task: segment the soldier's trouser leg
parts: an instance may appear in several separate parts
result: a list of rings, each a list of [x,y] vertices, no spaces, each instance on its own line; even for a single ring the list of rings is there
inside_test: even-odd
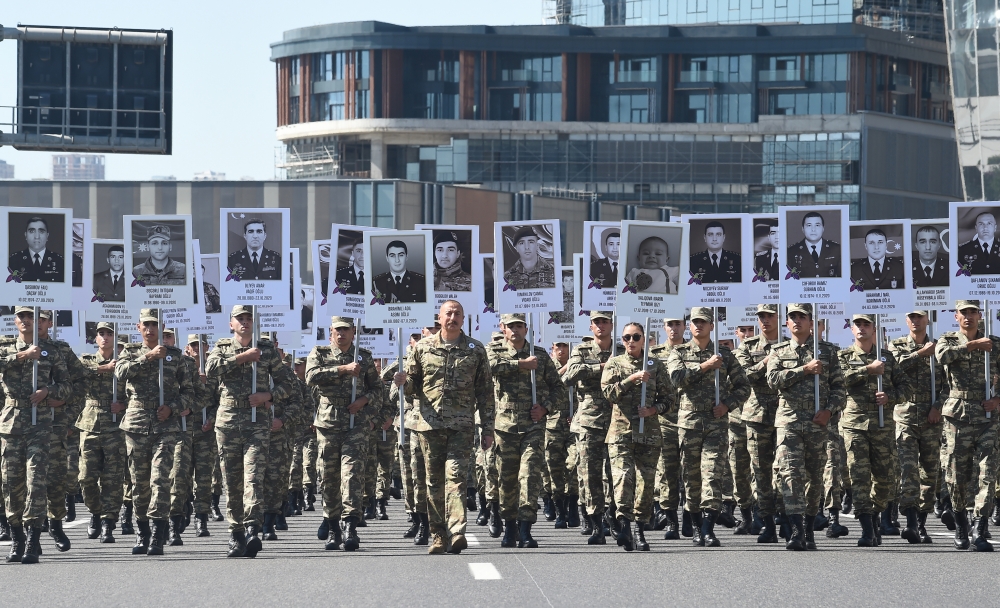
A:
[[[523,433],[511,433],[498,431],[494,433],[497,451],[497,465],[499,481],[500,507],[501,518],[505,520],[515,519],[534,523],[537,517],[538,501],[542,486],[541,473],[544,468],[543,454],[544,428]]]
[[[125,432],[129,471],[132,479],[134,513],[137,521],[145,521],[151,519],[167,519],[169,515],[171,482],[170,477],[174,453],[177,441],[177,433],[153,433],[148,435]]]
[[[545,430],[545,447],[544,451],[545,461],[543,469],[548,471],[551,482],[551,494],[554,499],[562,499],[566,491],[567,453],[568,430],[562,429]]]
[[[607,432],[594,429],[585,429],[578,433],[577,441],[578,451],[580,459],[578,467],[581,477],[584,482],[587,511],[591,515],[605,511],[606,497],[604,490],[604,475],[606,448],[604,441]]]
[[[9,524],[13,526],[40,527],[46,516],[46,502],[47,498],[46,481],[52,430],[47,427],[36,427],[25,430],[23,435],[0,435],[0,469],[2,469],[2,487],[5,509]]]
[[[324,429],[319,433],[321,458],[324,466],[323,472],[324,512],[331,508],[330,514],[326,517],[351,517],[362,518],[364,510],[363,495],[364,490],[365,468],[368,458],[369,432],[360,424],[353,429],[331,432]],[[340,488],[332,495],[334,483]],[[328,495],[334,504],[327,505]]]
[[[935,497],[934,493],[940,466],[939,456],[942,428],[941,424],[932,425],[925,422],[919,425],[896,423],[897,452],[899,456],[901,480],[899,506],[900,512],[915,506],[921,512],[926,513],[932,510]]]
[[[386,431],[386,439],[382,441],[382,430],[376,430],[377,442],[377,452],[376,456],[377,470],[377,477],[375,495],[376,499],[388,499],[392,479],[394,448],[397,441],[397,435],[393,433],[391,429]]]
[[[542,468],[538,471],[539,479],[540,490],[551,495],[553,493],[551,477],[548,469],[545,465],[545,458],[543,454],[542,463]]]
[[[661,416],[660,425],[664,445],[660,449],[656,471],[656,487],[659,493],[658,501],[661,508],[670,511],[676,511],[679,505],[680,485],[680,448],[678,434],[678,428],[674,425],[667,422]]]
[[[615,502],[617,506],[617,515],[624,516],[626,520],[645,523],[650,521],[655,476],[660,448],[656,446],[634,443],[614,443],[607,446],[611,463]]]
[[[893,424],[886,419],[886,426],[881,429],[876,428],[863,431],[847,428],[841,429],[844,437],[851,480],[851,486],[854,505],[857,513],[876,513],[884,510],[890,495],[891,457],[889,443],[895,441]]]
[[[775,480],[773,474],[776,446],[777,431],[773,426],[752,422],[746,422],[746,430],[747,448],[750,458],[752,473],[754,496],[758,505],[759,512],[762,517],[775,514]]]
[[[368,499],[374,497],[376,488],[377,476],[377,437],[378,431],[371,431],[366,433],[368,442],[366,446],[365,455],[366,455],[363,479],[363,497],[364,505],[368,505]]]
[[[984,424],[968,424],[944,417],[945,433],[949,448],[947,468],[947,485],[955,509],[967,504],[970,500],[967,494],[974,468],[978,464],[977,492],[973,517],[988,516],[994,491],[997,458],[995,448],[997,431],[995,422]]]
[[[103,519],[118,520],[119,514],[123,499],[123,489],[122,478],[126,469],[127,452],[123,432],[115,431],[96,434],[83,431],[80,434],[80,456],[79,480],[84,502],[91,514],[99,516]]]
[[[303,472],[303,452],[306,440],[302,437],[298,437],[293,444],[290,462],[290,469],[288,483],[288,491],[296,491],[304,487]]]
[[[224,494],[224,482],[222,472],[221,451],[217,434],[214,430],[211,433],[214,438],[215,443],[214,452],[216,456],[213,465],[212,492],[221,496]]]
[[[747,429],[745,424],[729,421],[729,451],[728,456],[733,479],[734,497],[740,508],[751,508],[754,502],[753,492],[751,484],[751,465],[747,442]]]
[[[574,434],[567,432],[564,439],[567,457],[566,460],[565,481],[566,485],[564,491],[566,495],[579,497],[580,493],[578,474],[578,456],[577,447]]]
[[[399,460],[400,472],[403,488],[404,509],[408,513],[415,513],[414,493],[412,471],[410,460],[410,447],[412,440],[408,429],[403,429],[406,436],[406,444],[397,447],[397,459]]]
[[[287,435],[283,428],[276,431],[271,431],[267,452],[266,471],[264,481],[263,513],[279,513],[283,502],[287,497],[288,461],[288,454]]]
[[[825,447],[827,435],[826,429],[811,422],[798,422],[786,427],[778,428],[775,458],[780,468],[780,481],[785,512],[790,515],[802,515],[813,517],[817,514],[823,492],[823,474],[826,458]]]
[[[735,501],[733,472],[730,465],[728,433],[727,431],[723,449],[723,453],[721,465],[721,475],[720,479],[721,493],[721,501]]]
[[[827,427],[827,435],[826,448],[827,460],[824,470],[824,487],[825,495],[824,506],[826,510],[833,509],[840,510],[842,506],[842,492],[845,485],[841,474],[846,457],[842,448],[843,440],[835,423],[831,420]]]
[[[47,499],[47,516],[51,519],[62,519],[66,517],[66,508],[65,503],[68,486],[66,482],[67,470],[67,429],[63,426],[53,426],[51,430],[52,436],[50,441],[49,456],[46,485]]]
[[[303,451],[303,480],[305,484],[317,484],[317,474],[318,442],[315,436],[311,436],[305,444]]]
[[[132,502],[133,498],[133,489],[130,471],[128,466],[127,445],[126,443],[126,457],[124,462],[123,489],[123,502]],[[125,441],[124,433],[121,440]]]
[[[80,438],[80,430],[73,426],[68,426],[67,431],[66,445],[67,453],[67,494],[74,495],[81,493],[79,482]]]
[[[444,534],[447,538],[459,534],[465,534],[467,524],[466,513],[466,493],[465,482],[469,456],[471,452],[475,436],[474,430],[460,430],[443,429],[430,431],[412,431],[417,438],[425,465],[427,496],[427,510],[431,534]]]
[[[170,516],[183,515],[186,501],[191,494],[192,480],[192,464],[193,432],[181,432],[177,435],[177,442],[175,446],[171,473]]]
[[[415,512],[423,513],[427,513],[428,506],[427,501],[427,486],[426,467],[424,455],[420,445],[419,439],[415,433],[411,433],[409,446],[410,454],[410,466],[413,488],[413,500]],[[495,484],[492,491],[496,493]]]
[[[269,441],[269,428],[258,424],[250,427],[221,428],[216,425],[215,429],[220,451],[221,472],[226,488],[227,503],[226,508],[230,531],[242,531],[247,526],[253,524],[259,529],[263,519],[263,504],[264,480]]]
[[[192,434],[192,460],[194,500],[194,513],[207,513],[211,510],[212,498],[212,486],[214,469],[219,457],[216,447],[216,442],[214,429],[206,432],[197,427]]]
[[[727,423],[724,419],[705,422],[705,428],[700,430],[679,428],[679,436],[681,444],[681,464],[684,475],[686,498],[686,510],[697,512],[704,509],[719,510],[722,502],[722,479],[724,475],[723,463],[728,435]]]

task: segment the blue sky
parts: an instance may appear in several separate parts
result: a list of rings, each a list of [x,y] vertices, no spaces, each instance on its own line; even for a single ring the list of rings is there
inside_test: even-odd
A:
[[[190,179],[195,172],[210,170],[224,172],[230,180],[239,178],[272,179],[275,148],[275,66],[270,60],[270,43],[280,40],[283,31],[316,24],[368,20],[379,20],[405,25],[488,24],[493,25],[534,24],[541,23],[542,0],[504,0],[497,2],[446,0],[408,2],[399,0],[329,1],[261,1],[176,0],[159,3],[48,0],[32,2],[6,2],[0,20],[6,28],[21,24],[158,29],[174,30],[174,137],[173,156],[107,155],[106,179],[119,180],[143,180],[155,175],[173,175],[180,179]],[[0,158],[16,166],[16,179],[51,178],[51,152],[20,152],[3,146]],[[4,41],[0,43],[0,106],[12,106],[16,100],[16,41]],[[0,121],[9,121],[10,109],[5,109]]]

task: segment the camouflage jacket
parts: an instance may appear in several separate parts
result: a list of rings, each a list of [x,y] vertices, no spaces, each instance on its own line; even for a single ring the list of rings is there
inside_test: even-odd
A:
[[[947,398],[942,407],[942,415],[963,422],[973,424],[986,424],[995,423],[1000,416],[996,411],[988,420],[981,402],[986,399],[985,380],[985,353],[981,351],[968,351],[966,346],[969,341],[962,332],[947,332],[940,336],[935,351],[936,360],[944,366],[946,379],[949,387]],[[995,379],[1000,372],[1000,338],[991,335],[992,349],[990,360],[991,376]],[[980,330],[976,335],[976,339],[984,337]]]
[[[463,330],[454,345],[444,343],[439,333],[422,339],[411,349],[405,364],[407,379],[404,385],[404,395],[416,397],[414,404],[417,415],[412,430],[421,431],[442,429],[465,430],[471,431],[478,423],[484,433],[492,433],[494,426],[495,404],[492,378],[487,352],[482,343],[467,336]]]
[[[764,335],[755,335],[743,341],[736,351],[735,356],[744,371],[751,388],[750,394],[743,406],[741,416],[742,421],[757,423],[767,426],[774,426],[775,417],[779,402],[778,389],[771,387],[768,382],[768,366],[766,359],[781,342],[781,338],[779,333],[779,341],[774,344],[770,344]]]
[[[345,352],[336,346],[318,346],[313,348],[308,357],[306,367],[306,381],[308,385],[317,389],[320,399],[314,426],[334,431],[350,431],[350,414],[347,407],[352,403],[352,391],[354,376],[338,373],[338,366],[348,365],[355,361],[354,349],[352,345]],[[379,377],[370,351],[360,348],[357,360],[361,368],[360,374],[357,378],[355,400],[365,396],[368,401],[355,415],[355,427],[368,428],[375,423],[382,404],[383,385]]]
[[[88,372],[68,343],[50,338],[48,342],[54,345],[66,363],[72,385],[72,394],[62,407],[56,408],[53,420],[53,426],[61,427],[72,426],[82,410],[84,406]]]
[[[878,429],[878,406],[875,401],[879,377],[868,373],[865,367],[876,360],[875,347],[867,354],[855,344],[839,351],[838,355],[847,391],[847,400],[839,423],[839,427],[865,431]],[[896,362],[891,352],[884,348],[882,352],[885,368],[882,377],[882,389],[889,401],[883,409],[883,420],[887,422],[892,419],[888,414],[893,406],[910,399],[912,392],[909,379]]]
[[[536,403],[545,408],[548,414],[559,412],[564,418],[568,413],[568,400],[557,369],[545,349],[534,345],[533,353],[527,341],[521,349],[515,349],[511,343],[505,340],[492,342],[488,345],[487,351],[492,375],[496,410],[494,425],[496,430],[512,433],[523,433],[545,429],[548,417],[544,417],[538,422],[533,422],[529,414],[532,406],[531,371],[519,369],[519,361],[533,355],[537,358],[538,364],[535,373]]]
[[[82,355],[79,359],[86,371],[85,405],[75,422],[76,428],[92,433],[115,432],[120,430],[120,425],[124,412],[119,413],[117,420],[113,420],[111,409],[112,398],[115,392],[113,387],[114,377],[113,371],[101,373],[97,371],[98,366],[107,364],[113,359],[105,359],[99,353]],[[124,391],[118,391],[118,403],[125,403]]]
[[[383,369],[382,376],[383,381],[387,383],[386,404],[387,408],[392,408],[395,415],[394,420],[394,427],[398,429],[399,425],[399,389],[392,380],[399,367],[398,361],[394,361]],[[410,429],[415,422],[417,413],[414,404],[415,396],[404,396],[404,417],[403,421],[405,429]]]
[[[666,381],[670,386],[672,393],[672,397],[669,401],[669,408],[663,413],[658,416],[661,428],[665,425],[672,427],[677,427],[678,413],[677,403],[678,401],[678,389],[669,383],[669,375]],[[675,348],[668,342],[667,342],[650,347],[649,354],[650,358],[658,361],[663,364],[664,371],[666,369],[666,363],[669,353]]]
[[[4,409],[0,413],[0,434],[21,435],[32,430],[31,418],[32,408],[29,398],[33,393],[33,359],[16,360],[17,353],[26,349],[30,346],[20,339],[6,338],[0,344],[0,379],[5,395]],[[47,403],[48,399],[65,401],[71,397],[73,388],[67,364],[58,350],[48,340],[38,340],[42,353],[38,361],[38,388],[48,387],[47,400],[42,401],[36,409],[36,433],[39,428],[51,428],[53,423],[52,411],[62,407],[50,407]]]
[[[671,409],[676,394],[669,382],[667,371],[663,363],[656,359],[649,359],[651,364],[648,368],[651,378],[646,384],[645,394],[647,407],[655,407],[658,415],[646,417],[643,423],[643,432],[639,434],[639,419],[638,410],[642,403],[642,383],[633,383],[627,380],[634,373],[642,371],[643,363],[642,359],[625,354],[614,357],[607,362],[601,377],[601,388],[605,397],[612,405],[611,421],[605,441],[610,444],[637,443],[655,446],[662,446],[662,436],[658,417]]]
[[[555,270],[552,263],[546,259],[538,256],[536,264],[531,271],[526,270],[519,259],[503,276],[506,283],[520,289],[527,289],[550,288],[556,286]]]
[[[193,359],[195,362],[193,380],[196,398],[195,407],[188,420],[189,430],[192,424],[199,429],[206,423],[215,423],[218,408],[220,393],[220,387],[218,378],[203,377],[198,371],[197,359]],[[214,432],[214,429],[208,432]]]
[[[128,432],[144,434],[180,432],[180,412],[188,408],[194,409],[196,396],[192,377],[181,350],[175,347],[166,347],[167,355],[164,359],[146,361],[145,354],[152,350],[141,343],[131,343],[125,345],[118,357],[115,372],[120,392],[124,386],[127,405],[120,428]],[[171,408],[171,416],[162,422],[157,419],[156,411],[159,406],[159,369],[161,360],[163,364],[163,404]]]
[[[936,396],[947,396],[948,390],[944,368],[933,356],[923,358],[916,353],[926,342],[918,346],[912,336],[908,335],[889,342],[889,350],[895,358],[898,365],[908,376],[913,392],[912,399],[896,404],[892,415],[896,422],[913,425],[926,424],[933,400],[931,396],[931,378],[930,367],[933,362],[935,369]],[[942,405],[938,401],[938,409]]]
[[[704,429],[709,424],[726,422],[726,418],[714,418],[712,411],[715,405],[715,370],[701,371],[700,366],[714,355],[714,345],[711,340],[703,350],[692,340],[674,348],[669,354],[666,363],[671,383],[679,389],[679,402],[678,427],[688,429]],[[724,362],[719,370],[719,399],[731,412],[741,407],[751,391],[745,375],[732,352],[724,347],[718,351]]]
[[[296,429],[296,434],[300,435],[312,425],[315,419],[317,413],[319,401],[319,394],[303,380],[296,377],[294,378],[299,397],[300,406],[297,418],[294,422]]]
[[[562,378],[563,384],[575,387],[577,407],[571,426],[571,432],[583,432],[584,428],[606,432],[610,423],[611,405],[605,397],[600,384],[603,371],[602,365],[614,355],[624,354],[624,348],[613,340],[611,349],[602,352],[595,339],[577,345],[571,354],[566,371]]]
[[[248,398],[250,394],[270,392],[273,402],[287,398],[292,388],[293,373],[282,361],[279,354],[270,341],[262,339],[257,342],[262,355],[257,363],[256,387],[252,386],[253,378],[253,362],[236,363],[236,357],[250,349],[241,345],[238,338],[221,338],[210,352],[205,364],[206,376],[218,382],[220,394],[215,424],[217,428],[248,428],[251,423],[269,428],[271,424],[270,407],[257,407],[256,423],[252,423],[252,408]]]
[[[766,365],[766,381],[769,389],[776,393],[777,403],[772,423],[776,427],[788,427],[798,423],[811,423],[816,413],[815,392],[815,378],[819,377],[820,407],[831,411],[832,417],[837,415],[845,408],[846,392],[844,377],[841,369],[837,345],[824,341],[819,341],[819,358],[824,369],[819,376],[804,373],[802,368],[813,360],[814,342],[810,337],[803,345],[793,339],[778,343],[770,349],[770,357]]]

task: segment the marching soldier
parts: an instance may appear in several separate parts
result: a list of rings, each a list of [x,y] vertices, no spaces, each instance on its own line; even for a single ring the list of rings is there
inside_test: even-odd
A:
[[[210,380],[199,368],[199,355],[207,354],[208,344],[197,334],[188,334],[185,349],[185,356],[193,360],[197,371],[194,380],[196,401],[194,410],[188,420],[188,428],[192,430],[191,458],[193,462],[192,486],[194,499],[193,510],[197,523],[197,537],[207,537],[211,535],[207,526],[208,516],[212,506],[212,477],[219,464],[218,450],[214,425],[218,405],[219,385],[217,379]]]
[[[181,411],[179,416],[186,421],[179,426],[171,471],[170,512],[169,516],[170,536],[167,545],[172,546],[183,546],[183,541],[181,535],[190,521],[190,517],[186,512],[192,487],[192,448],[195,425],[191,415],[194,408]],[[193,394],[193,405],[201,404],[203,396],[197,362],[185,354],[182,358],[187,376],[191,378]],[[168,347],[178,347],[174,328],[164,328],[162,343]]]
[[[674,393],[669,402],[671,407],[659,416],[659,425],[662,438],[662,442],[656,474],[657,501],[654,505],[654,530],[666,529],[663,540],[680,540],[680,532],[677,511],[680,504],[680,448],[677,421],[678,415],[676,393],[676,388],[671,387]],[[665,366],[668,355],[673,348],[684,343],[684,320],[677,318],[664,318],[663,323],[667,338],[663,343],[650,348],[650,358],[657,360]],[[685,510],[686,526],[690,529],[690,515]]]
[[[306,357],[296,357],[293,363],[302,405],[296,435],[292,448],[292,459],[288,485],[290,494],[294,492],[296,496],[296,515],[301,515],[301,511],[314,511],[316,470],[315,461],[315,430],[313,426],[318,404],[318,394],[305,383]]]
[[[578,492],[576,480],[575,443],[571,437],[566,412],[548,412],[545,433],[545,453],[546,469],[551,480],[551,497],[555,511],[555,528],[579,527],[579,516],[577,512]],[[553,345],[551,357],[561,378],[568,368],[569,348],[567,342],[559,342]],[[552,389],[568,396],[567,388],[560,382],[559,386]]]
[[[289,471],[290,443],[296,420],[302,407],[300,391],[289,366],[282,362],[282,366],[287,372],[287,396],[272,400],[270,434],[266,456],[266,469],[263,486],[263,517],[262,540],[278,540],[276,530],[287,530],[287,524],[284,520],[284,513],[288,494],[287,490]],[[267,337],[283,361],[283,353],[280,349],[274,332],[269,332]]]

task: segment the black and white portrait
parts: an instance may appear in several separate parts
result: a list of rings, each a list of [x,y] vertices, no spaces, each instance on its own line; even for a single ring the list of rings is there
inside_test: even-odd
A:
[[[227,211],[225,217],[227,264],[228,274],[240,277],[241,281],[281,281],[283,275],[282,254],[284,250],[283,233],[285,214],[280,211],[252,210]]]
[[[840,209],[832,208],[829,210],[787,211],[787,233],[791,242],[787,249],[787,265],[796,272],[799,278],[833,278],[842,276],[842,260],[841,243],[837,240],[843,224],[848,219],[843,217]]]
[[[125,290],[126,282],[133,280],[125,270],[125,255],[124,246],[120,243],[94,242],[92,246],[94,263],[93,291],[95,296],[105,302],[125,302]]]
[[[66,214],[10,212],[8,216],[8,246],[10,253],[8,263],[9,272],[23,282],[66,282],[65,257],[67,253],[65,247],[66,223]]]
[[[982,275],[1000,275],[1000,241],[997,234],[997,221],[1000,216],[1000,207],[992,206],[963,206],[954,210],[956,218],[958,250],[957,263],[962,271],[967,271],[971,276]]]
[[[426,233],[405,235],[393,233],[384,235],[372,234],[371,239],[371,268],[373,275],[373,296],[386,304],[395,303],[423,303],[428,301],[425,252],[426,240],[430,235]]]
[[[555,233],[554,223],[550,221],[501,226],[502,240],[496,244],[496,254],[501,257],[502,263],[504,284],[516,290],[551,289],[557,287],[556,274],[557,267]]]
[[[631,227],[625,247],[626,258],[625,263],[626,273],[623,287],[633,293],[645,292],[663,294],[678,294],[678,288],[682,235],[681,227],[676,224],[664,223],[660,225],[638,225]]]
[[[206,314],[217,314],[223,312],[221,299],[221,295],[218,288],[220,281],[220,263],[218,255],[209,256],[201,255],[201,261],[203,280],[203,290],[205,298],[205,310]]]
[[[691,225],[691,234],[689,267],[691,272],[699,277],[701,284],[720,283],[742,283],[742,218],[723,218],[697,219],[690,217],[687,222]]]
[[[363,249],[363,235],[361,231],[342,228],[337,231],[336,238],[337,247],[336,258],[335,282],[341,292],[353,295],[362,295],[364,290],[364,281],[365,263]],[[328,275],[324,273],[323,286],[324,293],[329,295],[327,283]]]
[[[950,242],[948,238],[950,232],[946,221],[915,221],[911,225],[911,241],[913,249],[912,278],[914,287],[918,288],[939,287],[949,287],[949,272],[952,268],[949,262]]]
[[[865,291],[874,290],[904,289],[907,287],[906,270],[904,263],[904,233],[902,224],[884,223],[877,225],[849,225],[850,242],[851,276],[852,286],[857,290]]]
[[[133,264],[132,277],[147,286],[166,285],[187,285],[187,271],[185,222],[181,220],[157,219],[150,220],[142,219],[133,219],[130,228]]]
[[[72,287],[83,287],[84,263],[86,232],[89,228],[89,222],[82,220],[74,220],[72,223]]]

